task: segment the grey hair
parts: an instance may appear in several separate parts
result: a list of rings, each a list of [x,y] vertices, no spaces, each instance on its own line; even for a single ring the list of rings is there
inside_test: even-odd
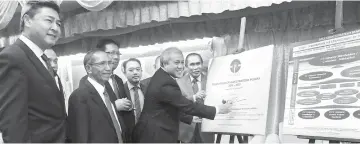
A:
[[[86,71],[86,66],[90,64],[94,61],[93,58],[94,60],[93,56],[94,54],[100,52],[104,52],[98,49],[93,49],[95,50],[88,51],[85,56],[83,62],[83,64]]]
[[[166,49],[161,53],[160,58],[160,66],[163,67],[164,67],[164,65],[169,63],[170,57],[171,54],[175,53],[182,54],[182,52],[179,48],[175,47],[170,47]]]

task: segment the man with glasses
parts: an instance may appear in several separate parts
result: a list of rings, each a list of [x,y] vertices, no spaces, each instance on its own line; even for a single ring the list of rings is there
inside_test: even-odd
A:
[[[87,53],[84,59],[84,66],[87,73],[87,77],[85,81],[78,86],[80,87],[72,93],[69,100],[68,118],[69,128],[69,140],[73,143],[121,143],[126,142],[126,131],[125,124],[122,117],[116,111],[113,102],[115,99],[115,95],[110,86],[109,81],[112,71],[113,63],[109,55],[102,51],[98,50],[94,50]]]
[[[66,130],[66,117],[64,97],[63,94],[57,86],[54,77],[54,73],[48,58],[44,53],[45,49],[50,48],[54,45],[60,37],[61,33],[61,21],[59,16],[60,10],[58,5],[52,1],[30,1],[22,7],[21,16],[21,34],[18,40],[12,45],[6,48],[0,52],[0,131],[2,134],[4,143],[61,143],[65,142]]]
[[[128,116],[127,126],[129,129],[129,133],[132,133],[134,127],[139,117],[140,117],[144,102],[144,85],[140,82],[142,75],[142,69],[141,64],[139,60],[135,58],[130,58],[130,59],[124,62],[123,61],[122,67],[123,65],[122,69],[124,73],[127,78],[127,82],[125,84],[125,91],[128,99],[132,101],[133,107],[131,113],[132,114]]]
[[[132,117],[131,119],[132,111],[132,103],[126,96],[123,81],[120,77],[115,74],[114,75],[114,70],[118,67],[121,53],[119,51],[119,47],[118,43],[113,40],[109,39],[103,39],[98,42],[98,43],[96,47],[97,49],[106,53],[107,53],[110,58],[112,63],[112,67],[111,69],[112,73],[108,81],[112,89],[110,89],[115,95],[114,101],[112,101],[115,105],[118,111],[123,117],[126,124],[129,125],[129,123],[132,123]],[[80,80],[80,84],[84,82],[87,78],[87,76],[85,76]],[[131,135],[126,135],[128,141],[126,142],[131,142]],[[131,131],[131,129],[127,129],[126,131]],[[129,134],[131,133],[126,133]]]

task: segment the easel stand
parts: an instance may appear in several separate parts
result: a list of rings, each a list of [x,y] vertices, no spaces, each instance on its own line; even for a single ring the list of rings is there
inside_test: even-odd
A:
[[[298,138],[303,139],[309,139],[309,143],[308,141],[309,144],[314,144],[316,140],[328,140],[330,144],[340,144],[340,142],[350,142],[359,143],[360,141],[359,139],[353,139],[337,138],[323,137],[307,136],[297,136]]]
[[[238,140],[239,143],[248,143],[248,136],[252,136],[251,135],[243,134],[231,134],[218,133],[217,132],[216,143],[220,143],[221,141],[222,134],[223,135],[230,135],[230,138],[229,143],[234,143],[235,137],[236,136]]]

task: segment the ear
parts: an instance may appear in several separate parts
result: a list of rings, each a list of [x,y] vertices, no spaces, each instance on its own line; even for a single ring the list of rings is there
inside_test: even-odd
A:
[[[85,68],[85,69],[88,74],[92,73],[91,70],[91,69],[90,65],[86,65]]]
[[[30,27],[32,23],[32,20],[29,15],[25,14],[23,17],[24,28],[25,27]]]

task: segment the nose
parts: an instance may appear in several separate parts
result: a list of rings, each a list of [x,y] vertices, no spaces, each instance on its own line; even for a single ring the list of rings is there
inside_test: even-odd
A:
[[[111,70],[111,68],[112,68],[110,63],[107,63],[105,66],[105,70]]]
[[[50,29],[52,30],[54,34],[58,34],[62,32],[60,30],[60,26],[58,26],[56,22],[53,22]]]

